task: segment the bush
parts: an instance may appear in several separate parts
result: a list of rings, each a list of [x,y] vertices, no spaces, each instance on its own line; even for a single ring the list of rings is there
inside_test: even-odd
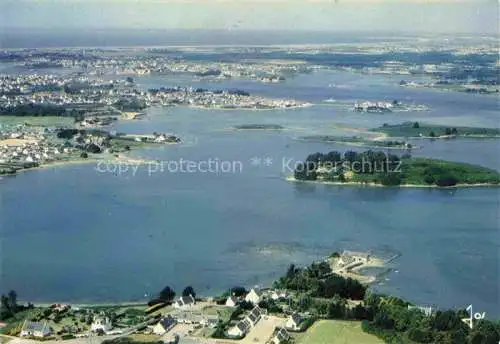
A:
[[[421,329],[419,328],[413,328],[408,331],[408,338],[416,342],[421,343],[430,343],[433,341],[432,334],[430,331]]]
[[[458,181],[457,178],[450,174],[447,174],[439,176],[435,183],[436,183],[437,186],[444,187],[454,186],[456,185]]]

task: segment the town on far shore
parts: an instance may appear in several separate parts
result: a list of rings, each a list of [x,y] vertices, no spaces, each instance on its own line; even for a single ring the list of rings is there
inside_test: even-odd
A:
[[[255,343],[278,344],[286,343],[309,344],[322,344],[327,337],[330,343],[382,343],[387,342],[430,343],[429,338],[447,338],[452,335],[463,336],[465,342],[469,337],[494,336],[499,327],[483,319],[476,330],[468,330],[466,310],[449,310],[443,311],[432,305],[416,305],[396,297],[378,294],[370,290],[369,284],[375,280],[359,274],[359,269],[369,267],[381,267],[398,256],[383,260],[368,253],[344,251],[337,252],[306,267],[301,267],[291,264],[284,275],[267,288],[234,286],[221,295],[213,297],[200,297],[192,286],[186,286],[179,294],[167,285],[146,304],[137,303],[82,305],[57,303],[48,305],[18,304],[16,291],[2,295],[0,311],[0,339],[15,344],[35,344],[39,341],[50,342],[122,344],[151,343],[175,343],[238,344]],[[441,327],[443,321],[451,321],[453,326],[446,328]],[[405,338],[411,341],[391,341]]]

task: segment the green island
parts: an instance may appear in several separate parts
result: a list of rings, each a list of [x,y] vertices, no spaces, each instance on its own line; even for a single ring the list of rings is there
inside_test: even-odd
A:
[[[429,88],[445,91],[452,91],[468,93],[481,94],[498,94],[499,90],[498,87],[494,86],[483,85],[479,86],[475,85],[473,87],[469,85],[462,84],[458,84],[438,82],[434,84]]]
[[[404,122],[404,123],[392,125],[385,123],[382,127],[371,129],[371,131],[382,133],[390,137],[404,137],[427,138],[435,139],[440,138],[490,138],[500,138],[500,129],[496,128],[464,127],[452,127],[441,125],[437,125],[414,122]]]
[[[0,306],[1,338],[11,340],[17,336],[56,343],[62,341],[76,344],[87,336],[93,343],[114,344],[165,343],[183,343],[184,338],[197,343],[228,343],[323,344],[364,343],[368,344],[391,343],[436,343],[443,344],[464,343],[497,344],[500,339],[500,322],[485,319],[475,320],[472,329],[464,320],[470,317],[465,309],[445,310],[414,304],[400,298],[373,292],[368,285],[343,274],[350,268],[379,259],[368,254],[345,251],[341,253],[334,252],[330,256],[303,267],[290,264],[284,275],[274,282],[270,288],[248,290],[241,286],[234,286],[218,297],[199,297],[192,286],[185,287],[177,298],[174,289],[167,285],[146,304],[90,305],[55,304],[40,306],[18,303],[15,290],[1,296]],[[44,335],[26,334],[27,323],[34,329],[39,323],[44,329]]]
[[[377,151],[368,150],[360,153],[353,151],[348,151],[343,154],[337,151],[333,151],[325,154],[321,153],[315,153],[308,156],[304,162],[297,163],[294,172],[294,176],[288,179],[299,181],[317,181],[326,183],[366,185],[393,186],[442,187],[492,185],[498,185],[500,181],[500,173],[494,170],[480,166],[463,163],[425,158],[415,158],[408,155],[400,156]]]
[[[320,135],[313,135],[309,136],[304,136],[299,138],[299,140],[309,142],[335,143],[340,144],[363,147],[372,148],[400,149],[402,150],[419,148],[408,142],[404,141],[391,140],[369,139],[365,137],[357,136],[342,136]]]
[[[233,127],[234,129],[239,130],[281,130],[285,129],[283,126],[275,124],[243,124],[241,125],[237,125]]]

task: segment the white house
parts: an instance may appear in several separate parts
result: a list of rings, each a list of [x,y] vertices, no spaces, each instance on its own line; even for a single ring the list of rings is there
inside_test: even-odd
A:
[[[254,307],[246,317],[245,319],[247,319],[253,327],[254,326],[255,326],[261,318],[263,313],[262,309],[261,309],[257,306],[255,307]]]
[[[287,293],[284,291],[274,290],[271,294],[271,299],[275,300],[283,299],[288,297]]]
[[[261,301],[262,297],[261,293],[255,289],[252,288],[249,293],[245,296],[245,301],[250,302],[254,304],[258,304]]]
[[[191,307],[195,305],[195,300],[193,296],[191,295],[189,296],[182,296],[177,299],[174,303],[174,307],[180,309],[190,308]]]
[[[245,335],[250,329],[252,326],[248,319],[244,319],[236,324],[236,325],[228,330],[227,334],[231,337],[241,337]]]
[[[238,300],[235,296],[231,296],[227,298],[225,305],[229,307],[235,307],[237,305],[238,301]]]
[[[161,319],[153,328],[153,333],[161,336],[163,335],[175,326],[176,322],[174,318],[172,316],[168,315],[167,316]]]
[[[299,331],[301,329],[301,325],[304,319],[297,314],[298,313],[293,313],[289,318],[286,323],[285,327],[288,329],[295,331]]]
[[[420,311],[426,316],[428,317],[432,315],[433,314],[433,310],[432,307],[416,306],[411,306],[409,305],[407,306],[408,310],[414,309],[418,309]]]
[[[106,333],[112,329],[112,325],[110,320],[108,317],[102,316],[96,316],[94,319],[93,323],[91,325],[91,331],[96,332],[100,330],[101,330]]]
[[[42,323],[40,322],[32,322],[25,320],[22,327],[20,335],[22,337],[44,337],[49,336],[51,332],[50,328],[47,323],[47,322]]]
[[[274,344],[280,344],[290,339],[290,338],[289,334],[285,328],[281,327],[279,328],[277,328],[271,341]]]

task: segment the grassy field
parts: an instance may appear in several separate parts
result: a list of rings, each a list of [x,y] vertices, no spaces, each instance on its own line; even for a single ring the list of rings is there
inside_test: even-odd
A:
[[[219,315],[221,320],[224,322],[230,321],[229,320],[234,311],[234,309],[229,307],[221,306],[207,306],[202,309],[204,314],[211,315]]]
[[[74,118],[70,117],[64,117],[42,116],[0,116],[0,125],[4,125],[13,126],[26,123],[36,126],[45,126],[50,127],[61,126],[66,127],[74,125]]]
[[[127,338],[133,341],[138,342],[145,342],[143,343],[152,342],[157,342],[161,340],[161,338],[160,337],[156,335],[152,335],[140,334],[134,333],[124,338]]]
[[[322,320],[317,322],[303,334],[296,335],[296,343],[301,344],[370,344],[381,344],[385,342],[372,335],[365,333],[361,328],[361,323],[359,322],[331,320]]]

